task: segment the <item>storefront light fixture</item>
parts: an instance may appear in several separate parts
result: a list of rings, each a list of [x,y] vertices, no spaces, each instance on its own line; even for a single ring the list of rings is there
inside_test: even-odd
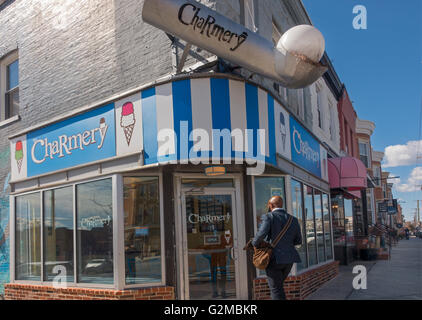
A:
[[[205,175],[208,176],[212,176],[212,177],[225,175],[226,173],[226,168],[223,166],[210,166],[205,168]]]

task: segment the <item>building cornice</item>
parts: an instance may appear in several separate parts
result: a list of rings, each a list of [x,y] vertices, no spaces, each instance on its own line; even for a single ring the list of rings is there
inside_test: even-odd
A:
[[[382,161],[384,157],[384,152],[376,151],[372,150],[372,161],[375,162],[382,162]]]
[[[367,120],[363,120],[358,118],[356,121],[356,132],[359,134],[364,134],[370,136],[372,135],[375,129],[375,123],[371,121]]]

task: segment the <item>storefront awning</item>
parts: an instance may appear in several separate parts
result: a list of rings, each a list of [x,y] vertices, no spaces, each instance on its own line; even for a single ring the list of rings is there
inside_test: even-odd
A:
[[[365,165],[358,159],[351,157],[341,157],[337,158],[332,158],[328,159],[328,172],[330,187],[332,189],[347,189],[348,192],[353,191],[358,191],[362,189],[367,187],[367,171]]]

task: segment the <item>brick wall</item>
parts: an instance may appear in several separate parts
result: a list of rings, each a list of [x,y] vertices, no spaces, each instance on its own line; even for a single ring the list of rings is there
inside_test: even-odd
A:
[[[302,300],[304,299],[323,285],[323,284],[337,276],[339,271],[339,261],[334,261],[330,263],[303,273],[297,276],[291,276],[286,279],[284,287],[287,299],[290,300]],[[253,287],[253,291],[254,299],[259,300],[265,300],[270,299],[270,292],[266,278],[259,278],[254,280]]]
[[[97,289],[75,288],[56,288],[49,286],[18,284],[5,284],[5,300],[175,300],[175,292],[174,287],[161,287],[145,288],[134,290],[113,290]]]

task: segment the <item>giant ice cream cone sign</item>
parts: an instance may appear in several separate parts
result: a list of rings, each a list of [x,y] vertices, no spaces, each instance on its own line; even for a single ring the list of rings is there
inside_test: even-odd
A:
[[[134,108],[133,103],[129,102],[126,102],[122,107],[122,112],[121,117],[120,124],[124,131],[126,139],[128,146],[130,145],[130,142],[133,134],[134,128],[136,121],[134,113]]]
[[[288,88],[303,88],[313,83],[325,73],[327,68],[320,63],[325,50],[325,41],[321,32],[311,25],[301,25],[293,27],[285,32],[275,47],[272,42],[256,33],[233,21],[204,5],[194,0],[145,0],[142,15],[143,21],[214,54],[235,64],[254,72],[273,79]]]
[[[15,149],[15,159],[17,163],[18,168],[18,172],[20,173],[23,161],[23,149],[22,140],[21,142],[20,140],[16,142]]]

